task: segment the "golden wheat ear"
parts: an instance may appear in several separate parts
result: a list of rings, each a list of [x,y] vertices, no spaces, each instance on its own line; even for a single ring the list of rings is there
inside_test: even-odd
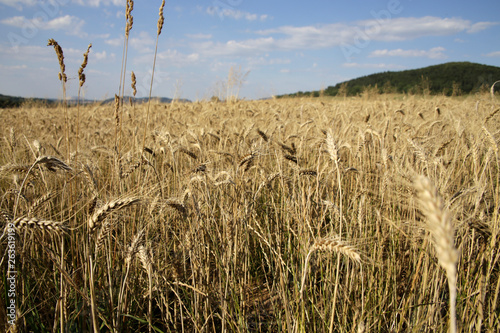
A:
[[[421,210],[426,218],[425,226],[432,236],[434,245],[439,263],[446,271],[450,295],[449,307],[450,311],[450,332],[453,333],[457,332],[456,319],[457,273],[457,266],[459,254],[454,245],[454,228],[450,214],[445,208],[443,200],[431,182],[427,177],[421,176],[416,178],[415,183],[415,187],[418,193],[418,197]]]
[[[47,220],[39,219],[35,217],[21,217],[11,221],[11,222],[15,228],[19,230],[26,229],[35,229],[43,231],[48,231],[50,232],[59,233],[67,231],[67,227],[65,226],[63,222],[59,222]]]
[[[43,165],[50,171],[55,172],[57,168],[58,169],[65,171],[72,171],[72,168],[58,158],[50,156],[41,156],[35,161],[34,165],[42,164]]]
[[[141,199],[137,197],[126,197],[124,198],[119,198],[108,202],[96,211],[94,213],[88,220],[88,227],[91,232],[95,230],[99,225],[109,214],[113,212],[124,208],[133,204],[138,203]]]

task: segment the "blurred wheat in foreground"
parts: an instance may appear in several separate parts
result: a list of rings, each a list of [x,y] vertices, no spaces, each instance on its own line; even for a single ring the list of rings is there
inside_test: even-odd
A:
[[[445,210],[443,201],[427,177],[420,176],[416,181],[415,185],[419,193],[420,204],[423,212],[427,219],[426,227],[433,236],[433,242],[440,265],[445,269],[448,281],[450,296],[450,332],[456,332],[456,292],[457,286],[456,271],[456,267],[458,259],[458,254],[454,244],[454,228],[449,213]]]
[[[204,101],[163,105],[151,102],[149,114],[145,105],[121,103],[118,124],[115,117],[115,105],[81,105],[77,107],[47,108],[35,105],[0,111],[4,126],[0,127],[0,182],[2,229],[10,222],[16,227],[17,331],[120,332],[413,332],[494,332],[500,330],[499,313],[500,274],[498,244],[500,200],[498,146],[500,122],[497,103],[487,94],[456,98],[436,96],[383,95],[364,98],[279,99],[260,101]],[[6,323],[6,258],[1,263],[0,332],[11,328]],[[0,241],[4,254],[8,246],[6,234]],[[75,139],[78,118],[78,144]]]

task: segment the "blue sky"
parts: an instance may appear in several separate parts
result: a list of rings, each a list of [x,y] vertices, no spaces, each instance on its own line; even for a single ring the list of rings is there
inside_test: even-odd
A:
[[[166,1],[164,27],[159,39],[153,95],[168,97],[175,96],[193,100],[209,98],[215,94],[226,94],[223,85],[231,67],[246,75],[239,97],[251,99],[299,91],[317,90],[356,77],[382,71],[411,69],[452,61],[468,61],[500,66],[500,0],[477,1],[379,0],[321,1],[202,0]],[[0,94],[30,97],[60,98],[63,93],[57,75],[59,67],[54,49],[46,46],[48,38],[54,38],[63,48],[68,79],[67,96],[77,96],[78,70],[88,44],[92,43],[86,74],[85,97],[92,99],[110,98],[118,92],[123,47],[125,0],[0,0]],[[136,0],[133,12],[134,24],[130,33],[125,94],[131,94],[130,71],[136,72],[138,97],[148,96],[155,45],[160,0]]]

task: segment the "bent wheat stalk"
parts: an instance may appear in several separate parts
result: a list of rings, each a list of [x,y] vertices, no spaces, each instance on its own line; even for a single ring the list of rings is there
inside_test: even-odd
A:
[[[317,239],[314,243],[310,248],[305,260],[303,274],[301,282],[301,287],[299,292],[300,296],[300,300],[303,306],[303,292],[306,278],[307,274],[308,264],[311,257],[313,253],[317,251],[326,252],[335,252],[346,256],[357,263],[361,263],[361,256],[357,250],[352,246],[341,240],[340,236],[336,235],[334,236]],[[332,311],[330,326],[330,333],[333,328],[333,320],[335,312]],[[340,255],[337,261],[337,276],[338,274],[339,265],[340,259]],[[335,288],[334,295],[334,299],[333,306],[335,309],[335,297],[337,288]],[[294,329],[298,330],[298,325],[296,325]],[[304,311],[303,311],[302,314],[304,322]]]
[[[317,239],[314,243],[310,248],[306,258],[304,266],[304,270],[301,283],[300,296],[302,298],[304,288],[308,265],[310,258],[313,253],[317,251],[326,252],[335,252],[346,256],[357,263],[361,263],[361,256],[357,250],[352,246],[341,240],[339,236],[335,236]]]

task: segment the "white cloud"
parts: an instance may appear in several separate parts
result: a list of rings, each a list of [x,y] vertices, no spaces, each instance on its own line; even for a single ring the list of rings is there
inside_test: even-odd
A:
[[[476,33],[486,29],[490,27],[499,24],[496,22],[479,22],[474,24],[469,28],[467,29],[467,33]]]
[[[500,51],[494,51],[496,52],[492,52],[485,54],[485,56],[490,57],[500,57]]]
[[[110,37],[110,34],[108,33],[104,33],[106,34],[92,34],[91,37],[94,38],[101,39],[105,39]]]
[[[152,50],[148,47],[155,45],[155,40],[149,33],[145,31],[140,31],[137,37],[133,37],[129,39],[129,46],[143,53],[151,51]]]
[[[14,16],[16,17],[12,17],[5,19],[1,20],[0,22],[3,24],[15,27],[22,28],[24,25],[28,20],[23,16]]]
[[[166,62],[175,66],[181,67],[183,66],[195,64],[199,62],[200,56],[198,53],[194,53],[188,54],[181,53],[176,50],[167,49],[169,50],[158,53],[158,59]]]
[[[9,66],[1,65],[0,63],[0,69],[5,70],[20,70],[29,68],[26,66],[28,65],[15,65]]]
[[[101,51],[103,52],[96,52],[92,55],[98,60],[105,60],[107,57],[107,52],[105,51]]]
[[[95,7],[99,7],[102,5],[107,6],[111,5],[118,6],[124,6],[124,0],[72,0],[73,3],[84,6]],[[23,10],[23,6],[30,7],[37,5],[41,0],[0,0],[0,4],[2,4],[13,7],[19,10]],[[66,4],[71,0],[47,0],[51,5],[58,6]]]
[[[57,57],[52,46],[32,46],[28,45],[24,46],[6,47],[3,45],[0,49],[0,54],[2,59],[19,63],[27,63],[32,64],[40,62],[45,62],[55,64],[57,64]],[[65,57],[65,63],[68,64],[73,62],[80,64],[83,58],[82,57],[84,50],[65,47],[61,45],[63,49],[63,53]]]
[[[193,39],[211,39],[212,37],[212,35],[210,34],[206,34],[200,33],[198,34],[186,34],[186,37]]]
[[[292,60],[285,58],[276,58],[260,57],[256,57],[254,58],[250,58],[248,61],[248,65],[251,66],[260,66],[277,65],[290,64]]]
[[[3,24],[19,28],[24,28],[33,31],[37,29],[42,30],[66,30],[67,33],[71,35],[87,35],[84,33],[82,33],[82,28],[85,23],[85,21],[74,16],[67,15],[58,17],[48,21],[44,21],[42,17],[38,17],[31,19],[29,19],[23,16],[17,16],[4,19],[0,21]]]
[[[22,10],[24,5],[25,6],[30,7],[35,5],[36,4],[36,0],[0,0],[0,4],[6,5],[12,7],[13,7],[19,10]]]
[[[196,64],[200,62],[200,54],[196,53],[189,53],[191,54],[182,53],[174,49],[169,49],[157,53],[157,65],[160,63],[171,65],[178,67],[182,67]],[[152,51],[135,58],[134,61],[137,64],[147,64],[148,66],[151,64],[153,57],[153,53]]]
[[[123,6],[125,1],[121,0],[74,0],[72,1],[76,3],[83,6],[98,7],[102,5],[107,6],[111,5],[118,6]]]
[[[84,23],[84,21],[76,17],[68,15],[60,17],[59,17],[42,24],[42,28],[46,30],[56,30],[73,28],[77,25],[80,25]]]
[[[443,59],[448,57],[442,52],[446,49],[442,47],[436,47],[429,50],[424,50],[412,49],[408,50],[398,49],[390,50],[386,49],[380,50],[376,50],[370,53],[369,57],[384,57],[388,56],[399,57],[423,57],[433,59]]]
[[[271,51],[277,47],[276,42],[273,37],[266,37],[268,38],[251,39],[239,42],[234,40],[231,40],[225,43],[215,42],[210,41],[193,44],[193,46],[196,50],[198,52],[208,56],[222,56],[226,55],[239,56],[249,55],[261,52]]]
[[[371,39],[383,41],[401,41],[430,36],[442,36],[455,34],[470,29],[472,25],[470,21],[459,18],[443,18],[427,16],[418,18],[411,17],[403,18],[397,18],[379,21],[380,20],[369,20],[358,22],[357,26],[363,29],[365,34]]]
[[[394,64],[384,64],[386,63],[373,64],[367,63],[363,64],[352,62],[348,62],[350,63],[346,63],[342,64],[342,67],[347,68],[358,68],[379,69],[404,69],[407,67],[403,66]]]
[[[104,41],[106,44],[117,47],[123,45],[123,37],[117,37],[119,38],[109,39]]]
[[[150,46],[152,46],[155,44],[155,40],[147,31],[142,31],[137,34],[131,36],[137,36],[135,37],[129,37],[129,47],[130,47],[142,53],[150,52],[151,50]],[[107,44],[116,47],[123,47],[124,36],[120,36],[120,37],[112,39],[108,39],[104,41]]]
[[[223,8],[216,6],[211,6],[206,9],[206,13],[212,16],[218,16],[222,19],[226,17],[231,18],[236,20],[245,19],[248,21],[254,21],[258,19],[262,21],[266,20],[268,17],[266,14],[258,16],[259,15],[229,8]]]
[[[372,41],[404,41],[431,36],[443,36],[457,34],[462,32],[475,33],[496,24],[491,22],[483,22],[475,23],[459,18],[443,18],[427,16],[418,18],[411,17],[382,20],[369,20],[354,22],[350,24],[339,23],[304,26],[282,26],[277,28],[257,31],[255,33],[263,37],[238,41],[232,40],[225,43],[204,42],[193,45],[197,52],[213,56],[228,55],[236,56],[253,55],[263,52],[276,51],[323,49],[341,46],[354,46],[359,50]],[[422,56],[437,58],[445,57],[439,49],[427,51]]]
[[[343,43],[355,43],[357,39],[366,40],[389,41],[401,41],[430,36],[437,36],[450,35],[465,31],[471,33],[479,31],[497,23],[487,22],[483,22],[472,24],[470,21],[459,18],[443,18],[427,16],[419,18],[410,17],[404,18],[398,18],[383,20],[370,20],[360,21],[350,24],[330,24],[314,26],[305,26],[301,27],[285,26],[273,29],[259,31],[258,33],[262,35],[280,34],[288,36],[287,40],[298,45],[303,45],[307,43],[312,43],[312,47],[334,46]]]

